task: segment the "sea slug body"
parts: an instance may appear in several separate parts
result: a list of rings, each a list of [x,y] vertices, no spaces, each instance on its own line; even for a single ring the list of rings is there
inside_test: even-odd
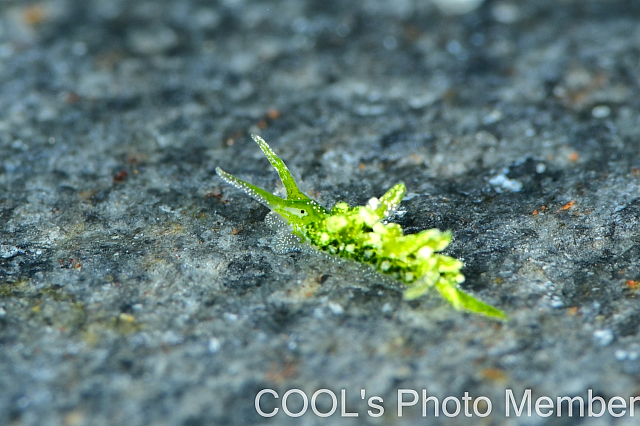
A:
[[[450,244],[452,236],[450,231],[443,232],[437,229],[425,230],[415,234],[405,235],[400,225],[386,221],[398,207],[405,194],[405,186],[402,182],[395,185],[379,198],[371,198],[366,205],[350,207],[346,202],[337,202],[332,209],[328,210],[299,190],[288,168],[260,136],[251,135],[278,173],[286,190],[286,198],[281,198],[263,189],[241,180],[219,168],[215,171],[224,181],[241,190],[280,216],[290,227],[291,232],[302,242],[307,241],[318,249],[336,256],[371,265],[378,272],[392,277],[407,285],[404,295],[404,299],[415,299],[434,288],[457,309],[465,310],[501,320],[508,319],[503,312],[474,298],[460,290],[457,286],[465,280],[460,271],[463,265],[461,261],[439,253]]]

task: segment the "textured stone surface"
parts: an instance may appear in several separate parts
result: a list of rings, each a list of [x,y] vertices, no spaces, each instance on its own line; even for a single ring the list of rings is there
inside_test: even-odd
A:
[[[423,389],[437,397],[487,396],[494,405],[484,424],[535,425],[549,421],[541,417],[504,418],[505,389],[531,389],[534,396],[587,396],[589,389],[604,397],[637,395],[640,390],[639,224],[640,216],[640,8],[633,0],[487,1],[469,13],[446,15],[431,1],[152,1],[51,0],[34,3],[4,1],[0,13],[0,425],[292,425],[469,424],[465,416],[421,419],[417,406],[397,417],[396,389]],[[398,287],[354,265],[302,253],[276,255],[268,246],[267,209],[226,185],[213,173],[216,165],[270,190],[281,190],[278,180],[248,133],[260,133],[285,160],[303,188],[328,207],[339,200],[360,204],[403,179],[409,194],[397,219],[410,233],[433,227],[453,230],[454,240],[447,253],[466,261],[464,289],[506,311],[513,318],[505,325],[454,311],[435,294],[407,304]],[[303,416],[262,419],[253,408],[254,396],[263,388],[304,390],[310,397],[316,389],[346,390],[347,410],[360,412],[360,418]],[[385,416],[368,416],[359,390],[384,398]],[[609,424],[611,419],[562,418],[552,424]],[[625,417],[615,424],[632,425],[638,420]]]

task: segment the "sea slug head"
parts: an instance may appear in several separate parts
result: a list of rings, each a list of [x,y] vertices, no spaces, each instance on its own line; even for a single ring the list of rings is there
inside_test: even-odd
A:
[[[283,200],[280,203],[273,205],[272,210],[278,213],[292,225],[305,226],[312,223],[318,222],[325,218],[328,214],[327,210],[314,200],[307,198],[308,199],[292,200]]]
[[[260,136],[252,135],[253,139],[260,147],[269,161],[279,174],[287,193],[286,199],[279,197],[263,189],[241,180],[217,167],[215,172],[226,182],[239,189],[281,216],[297,231],[308,224],[320,221],[329,214],[325,208],[315,201],[306,196],[298,187],[285,163],[280,159]]]

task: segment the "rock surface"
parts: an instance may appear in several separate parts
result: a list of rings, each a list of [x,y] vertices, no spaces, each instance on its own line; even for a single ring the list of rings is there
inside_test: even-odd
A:
[[[518,399],[529,388],[534,398],[596,395],[628,399],[640,393],[640,234],[640,5],[632,0],[478,1],[446,8],[443,1],[220,1],[46,0],[35,3],[3,1],[0,13],[0,425],[355,425],[470,424],[465,415],[422,418],[421,403],[397,413],[397,389],[425,390],[429,397],[476,397],[481,412],[491,400],[492,414],[476,421],[491,425],[542,425],[549,421],[537,414],[505,417],[505,392],[511,388]],[[340,200],[362,204],[402,179],[409,193],[396,220],[410,233],[429,228],[451,229],[455,238],[447,253],[465,261],[463,289],[509,313],[511,320],[504,324],[455,311],[434,294],[412,302],[403,302],[401,288],[355,265],[303,253],[275,254],[266,243],[272,233],[262,221],[268,210],[222,182],[214,173],[216,165],[269,190],[282,191],[276,175],[248,134],[260,133],[286,162],[305,190],[327,207]],[[263,410],[270,412],[291,388],[312,394],[325,387],[347,403],[326,419],[309,412],[298,419],[281,412],[269,421],[257,413],[253,400],[261,389],[275,389],[280,399],[264,396]],[[609,424],[613,417],[585,418],[554,415],[555,424]],[[384,416],[368,415],[367,398],[381,396]],[[329,394],[317,397],[320,412],[331,410]],[[293,394],[289,409],[297,412],[301,397]],[[627,413],[616,425],[637,424]],[[341,416],[341,408],[360,417]]]

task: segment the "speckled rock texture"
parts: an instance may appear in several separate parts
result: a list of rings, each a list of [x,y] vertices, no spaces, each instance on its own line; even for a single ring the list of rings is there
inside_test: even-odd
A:
[[[334,425],[636,425],[640,416],[604,417],[505,415],[507,389],[519,399],[528,388],[534,397],[631,397],[640,394],[640,3],[629,0],[488,0],[454,8],[444,0],[266,1],[238,0],[48,0],[32,2],[7,0],[0,3],[0,424],[13,426]],[[286,162],[303,189],[328,208],[340,200],[359,205],[403,180],[409,192],[395,219],[410,234],[429,228],[450,229],[455,237],[445,253],[465,261],[463,289],[511,315],[506,324],[455,311],[434,293],[412,302],[402,300],[402,288],[356,265],[309,253],[275,254],[268,245],[273,232],[263,223],[267,209],[221,181],[214,173],[216,165],[277,194],[283,187],[249,134],[260,133]],[[397,415],[398,388],[440,398],[474,397],[481,412],[492,401],[492,412],[486,418],[422,414],[421,402]],[[318,389],[330,389],[338,398],[337,412],[325,419],[308,410],[302,417],[289,417],[280,407],[285,391],[301,389],[310,398]],[[280,397],[262,396],[263,411],[282,410],[270,420],[259,415],[253,401],[262,389],[274,389]],[[382,397],[383,416],[368,415],[367,398]],[[332,409],[328,393],[316,399],[320,413]],[[288,400],[291,412],[300,411],[302,397],[294,393]]]

